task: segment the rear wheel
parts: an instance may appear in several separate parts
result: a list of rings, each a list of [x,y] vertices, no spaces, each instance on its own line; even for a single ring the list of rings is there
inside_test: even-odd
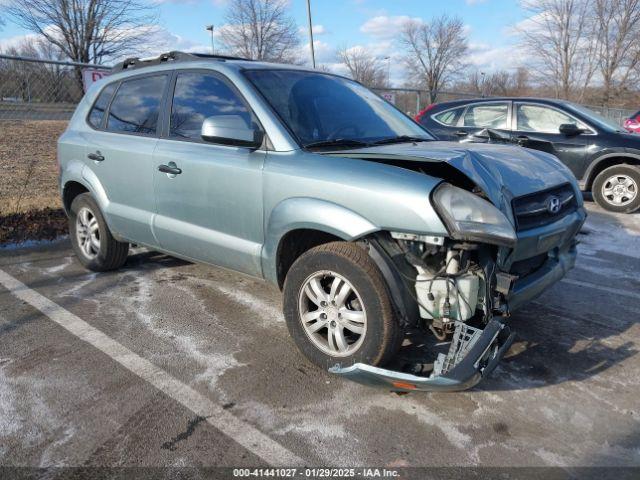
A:
[[[75,253],[82,264],[87,268],[94,271],[106,271],[119,268],[125,263],[128,254],[129,244],[125,242],[119,242],[112,235],[96,202],[88,192],[77,196],[73,201],[70,208],[69,223],[69,228],[72,245]]]
[[[343,242],[334,242],[313,248],[297,259],[287,274],[284,287],[284,311],[289,331],[301,352],[312,362],[325,369],[339,363],[344,366],[360,362],[379,366],[390,360],[397,351],[403,338],[403,334],[393,310],[389,294],[381,273],[363,248],[355,244]]]
[[[610,167],[602,171],[595,179],[592,190],[593,196],[596,202],[603,208],[609,211],[621,213],[632,213],[640,208],[640,168],[636,166],[632,165],[621,164]]]

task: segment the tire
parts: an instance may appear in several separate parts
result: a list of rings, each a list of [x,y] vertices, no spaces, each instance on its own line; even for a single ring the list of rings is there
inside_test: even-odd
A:
[[[84,193],[77,196],[73,201],[70,208],[69,223],[70,236],[74,252],[80,261],[87,269],[98,272],[113,270],[122,266],[128,257],[129,243],[117,241],[112,235],[96,202],[89,193]],[[84,225],[89,225],[85,229]]]
[[[387,287],[380,271],[363,248],[355,244],[344,242],[333,242],[310,249],[296,260],[287,274],[284,286],[283,310],[289,332],[300,351],[313,363],[325,370],[339,363],[344,367],[360,362],[372,365],[383,365],[393,358],[404,338],[404,333],[395,314]],[[325,294],[325,308],[312,301],[307,291],[318,301],[321,297],[312,286],[315,279]],[[346,288],[347,282],[351,288],[349,293],[344,300]],[[332,285],[337,281],[338,287],[334,289],[336,294],[332,295]],[[303,321],[303,315],[307,318],[317,317],[314,321]],[[316,334],[311,332],[316,327],[320,327]],[[335,300],[335,306],[331,305],[331,299]],[[347,350],[339,350],[347,344]],[[347,342],[340,342],[340,336]]]
[[[608,168],[602,171],[596,178],[592,187],[592,193],[595,201],[604,209],[612,212],[623,213],[632,213],[640,208],[640,167],[634,165],[620,164]],[[617,187],[618,194],[614,196]]]

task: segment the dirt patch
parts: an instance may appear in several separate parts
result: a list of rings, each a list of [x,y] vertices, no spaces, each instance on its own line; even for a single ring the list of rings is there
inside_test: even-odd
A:
[[[45,209],[35,210],[24,213],[15,213],[7,215],[0,215],[0,244],[15,243],[20,243],[30,240],[51,240],[68,232],[67,217],[62,209],[46,208]]]
[[[0,122],[0,168],[4,176],[0,184],[0,215],[5,215],[33,210],[54,211],[61,207],[58,184],[58,167],[56,159],[56,148],[57,140],[66,127],[68,121],[35,121],[5,120]],[[4,231],[3,221],[0,219],[0,227]]]

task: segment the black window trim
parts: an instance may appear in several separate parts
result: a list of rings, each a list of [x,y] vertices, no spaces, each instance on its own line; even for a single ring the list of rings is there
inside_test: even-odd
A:
[[[91,125],[87,119],[94,105],[90,109],[85,122],[94,130],[112,134],[135,136],[147,138],[158,138],[163,122],[163,112],[162,108],[164,104],[167,95],[171,77],[171,71],[163,70],[165,71],[157,71],[136,75],[132,75],[108,83],[101,89],[100,93],[109,85],[116,84],[116,88],[109,102],[102,121],[100,128],[96,128]],[[167,78],[160,102],[159,106],[160,110],[158,118],[158,124],[155,133],[130,132],[109,130],[107,127],[107,123],[113,101],[114,101],[123,83],[132,80],[136,80],[153,76],[165,76]],[[99,93],[94,102],[95,103],[100,95]]]
[[[159,134],[159,138],[164,140],[202,144],[212,146],[231,148],[244,148],[240,147],[206,141],[200,138],[186,138],[170,136],[170,120],[177,80],[179,73],[201,73],[215,77],[230,88],[237,96],[249,113],[253,121],[264,134],[264,139],[262,144],[256,151],[264,151],[269,150],[270,143],[267,133],[250,104],[231,79],[221,72],[217,70],[209,68],[175,68],[172,72],[168,87],[167,96],[162,106],[163,127]]]

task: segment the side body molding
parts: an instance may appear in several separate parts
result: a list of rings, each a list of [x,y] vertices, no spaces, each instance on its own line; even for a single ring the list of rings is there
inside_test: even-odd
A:
[[[276,259],[278,246],[280,241],[286,233],[299,229],[312,229],[325,232],[336,236],[346,241],[350,241],[380,229],[368,220],[351,210],[328,201],[305,197],[296,197],[283,200],[273,209],[266,223],[265,234],[265,241],[262,252],[262,264],[264,278],[273,283],[277,283]]]

